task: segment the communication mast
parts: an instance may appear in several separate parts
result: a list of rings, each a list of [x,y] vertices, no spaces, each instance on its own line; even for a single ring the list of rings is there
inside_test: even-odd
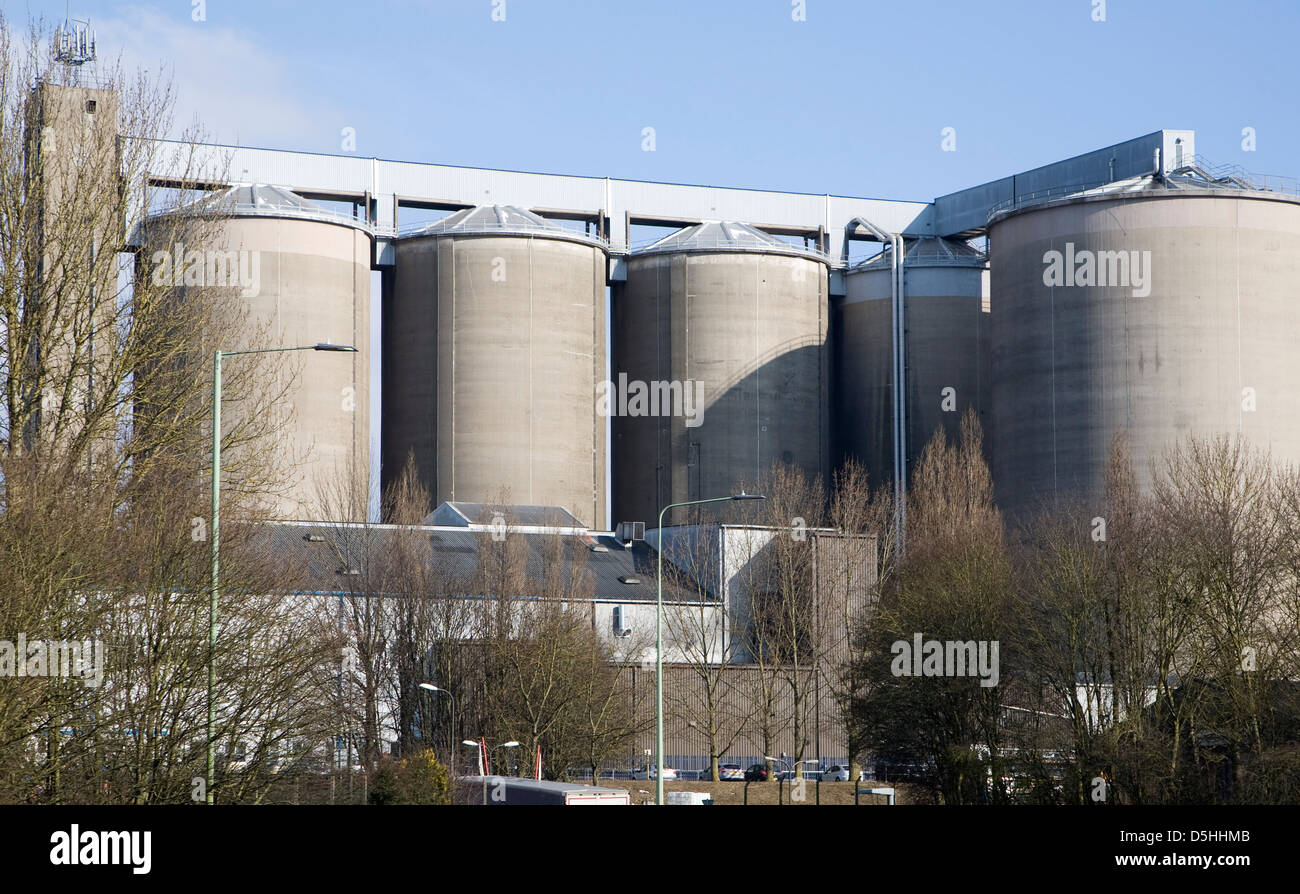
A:
[[[80,80],[81,66],[96,59],[96,48],[95,33],[91,30],[89,21],[75,20],[66,17],[64,24],[55,31],[55,59],[64,65],[65,83],[70,86],[77,86]]]

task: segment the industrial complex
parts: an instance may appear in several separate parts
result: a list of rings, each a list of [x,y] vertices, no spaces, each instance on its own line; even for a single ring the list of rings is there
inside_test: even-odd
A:
[[[780,462],[822,479],[848,456],[863,460],[876,480],[905,490],[908,469],[939,426],[953,435],[967,408],[982,421],[1000,504],[1011,516],[1060,497],[1085,500],[1098,496],[1110,443],[1125,430],[1140,469],[1180,436],[1243,433],[1284,460],[1300,457],[1292,350],[1300,267],[1300,198],[1293,185],[1214,168],[1196,156],[1193,131],[1163,130],[922,203],[513,172],[226,146],[206,147],[247,183],[213,184],[231,212],[227,247],[263,251],[262,291],[249,305],[249,321],[274,320],[281,339],[366,341],[368,313],[382,313],[382,412],[376,433],[363,409],[336,410],[336,384],[315,381],[299,403],[297,439],[318,445],[309,472],[344,465],[360,476],[371,470],[367,446],[380,443],[382,481],[391,481],[410,452],[436,501],[495,501],[563,507],[593,529],[610,530],[621,521],[650,523],[663,505],[730,492]],[[360,358],[344,376],[364,409],[369,384]],[[853,249],[858,242],[880,243],[884,251],[854,263]],[[159,169],[150,176],[154,186],[179,186],[179,172]],[[307,473],[289,518],[307,518]],[[382,294],[370,295],[367,269],[378,271]],[[450,215],[406,226],[403,215]]]
[[[1193,131],[1162,130],[922,203],[483,169],[222,145],[199,146],[201,169],[228,172],[196,183],[190,146],[160,141],[143,189],[191,193],[186,220],[217,219],[217,233],[165,245],[151,234],[151,219],[128,236],[141,277],[165,268],[180,295],[218,287],[242,308],[243,325],[228,332],[224,352],[348,344],[356,353],[301,375],[285,387],[293,421],[276,450],[293,480],[266,514],[268,547],[301,573],[296,593],[360,596],[349,554],[357,525],[386,535],[369,495],[397,480],[410,458],[436,509],[423,523],[435,564],[460,567],[452,593],[488,593],[465,585],[503,508],[533,557],[557,533],[594,568],[594,589],[576,603],[624,661],[642,668],[631,688],[648,687],[647,656],[664,655],[679,697],[696,698],[684,618],[699,617],[703,662],[751,675],[754,585],[739,580],[760,534],[742,525],[658,527],[660,511],[671,505],[728,496],[758,482],[775,464],[824,483],[847,458],[864,462],[874,483],[905,495],[909,472],[937,429],[955,437],[966,412],[981,420],[1000,507],[1013,519],[1049,503],[1100,498],[1113,439],[1125,432],[1139,468],[1188,435],[1243,434],[1284,461],[1300,460],[1300,364],[1292,347],[1300,321],[1300,193],[1291,185],[1214,167],[1196,155]],[[113,96],[89,86],[43,84],[41,94],[63,127],[101,129]],[[814,723],[781,747],[849,758],[832,694],[815,691],[802,708]],[[817,577],[808,610],[842,648],[874,578],[830,598]],[[648,652],[644,636],[655,620],[654,561],[663,552],[675,566],[667,646]],[[676,763],[708,751],[696,727],[673,729],[667,755]],[[813,532],[817,557],[835,555],[836,532]],[[762,742],[740,739],[735,750],[762,760]],[[543,580],[532,557],[525,564],[523,590]],[[350,498],[323,510],[320,496],[332,489]],[[382,355],[380,382],[369,375],[374,352]]]

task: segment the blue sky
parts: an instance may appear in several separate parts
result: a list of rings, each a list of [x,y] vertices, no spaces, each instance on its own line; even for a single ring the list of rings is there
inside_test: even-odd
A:
[[[806,0],[806,21],[793,21],[793,0],[505,0],[505,22],[492,20],[501,0],[437,0],[425,3],[205,0],[205,21],[193,21],[195,0],[150,3],[73,2],[73,16],[90,16],[98,32],[101,58],[121,56],[128,65],[167,66],[173,74],[183,120],[195,116],[221,142],[339,153],[342,127],[355,127],[358,155],[522,170],[921,200],[1166,127],[1196,129],[1198,153],[1257,172],[1300,177],[1296,34],[1300,34],[1300,3],[1107,0],[1104,21],[1093,21],[1096,0],[880,3],[861,0]],[[64,1],[6,0],[7,16],[64,18]],[[956,129],[956,152],[940,148],[944,127]],[[642,151],[642,128],[655,127],[655,152]],[[1242,151],[1244,127],[1255,128],[1257,151]]]

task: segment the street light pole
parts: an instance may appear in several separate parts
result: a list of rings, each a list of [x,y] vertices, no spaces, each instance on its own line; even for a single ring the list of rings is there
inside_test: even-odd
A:
[[[223,357],[239,355],[309,350],[331,352],[358,352],[354,346],[319,343],[315,345],[224,352],[216,349],[213,356],[212,466],[211,473],[211,553],[210,564],[211,590],[209,608],[207,719],[206,804],[214,805],[215,757],[215,696],[216,680],[215,657],[217,629],[219,587],[220,466],[221,440],[221,362]]]
[[[487,765],[485,761],[485,755],[488,750],[485,741],[481,743],[466,739],[461,744],[480,748],[480,772],[482,784],[482,802],[485,807],[487,803]],[[511,740],[494,747],[507,748],[517,748],[521,744],[517,741]],[[510,769],[507,764],[507,776]]]
[[[668,510],[679,507],[737,500],[764,500],[766,496],[742,494],[668,504],[661,509],[658,516],[657,561],[656,645],[656,761],[655,765],[656,785],[656,804],[664,805],[664,726],[663,703],[663,639],[662,562],[664,547],[663,520]]]
[[[213,430],[211,494],[211,589],[209,611],[208,670],[207,703],[207,749],[205,797],[207,806],[214,803],[215,750],[214,729],[215,657],[219,584],[220,462],[221,438],[221,350],[215,350],[213,365]]]

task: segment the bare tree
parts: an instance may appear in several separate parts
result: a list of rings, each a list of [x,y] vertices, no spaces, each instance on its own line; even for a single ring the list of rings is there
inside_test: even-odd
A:
[[[909,497],[907,551],[873,615],[864,623],[862,678],[869,681],[858,704],[857,720],[874,751],[885,759],[920,764],[926,781],[949,803],[1007,800],[1002,696],[1011,681],[1011,662],[1010,567],[1001,518],[994,505],[991,480],[981,450],[982,434],[973,414],[967,413],[959,445],[949,445],[942,431],[937,432],[914,471]],[[983,686],[967,666],[959,677],[945,666],[919,677],[896,664],[918,635],[931,641],[982,643],[991,666],[994,644],[999,645],[996,686]]]
[[[224,579],[217,649],[207,649],[208,584],[207,477],[211,436],[210,357],[220,335],[238,322],[218,291],[184,295],[142,263],[131,277],[133,233],[169,241],[171,233],[211,234],[222,221],[189,214],[184,192],[146,196],[143,186],[170,125],[171,88],[148,75],[130,76],[117,67],[100,73],[101,88],[71,85],[51,56],[49,30],[37,23],[22,36],[0,17],[0,581],[0,624],[36,637],[106,644],[106,679],[91,692],[78,681],[34,679],[0,693],[0,750],[9,758],[1,797],[144,802],[192,798],[189,782],[206,760],[206,667],[218,668],[215,740],[225,756],[217,784],[223,797],[257,797],[284,727],[310,730],[316,720],[306,704],[323,639],[266,599],[282,584],[246,534],[257,498],[278,486],[278,471],[260,460],[261,447],[276,436],[274,358],[251,358],[228,378],[226,396],[239,411],[220,434],[233,486],[222,493]],[[221,171],[200,164],[193,140],[169,144],[183,186],[221,177]],[[252,739],[253,753],[233,758]]]
[[[753,707],[731,665],[743,656],[744,640],[735,635],[737,623],[722,582],[727,570],[717,568],[720,529],[715,525],[700,525],[686,528],[680,537],[661,531],[665,585],[674,601],[689,597],[691,603],[666,606],[664,616],[669,649],[684,671],[684,685],[665,687],[665,713],[704,734],[709,752],[709,772],[711,780],[720,781],[719,763],[746,731]]]
[[[892,494],[883,487],[872,493],[866,468],[851,461],[834,474],[828,520],[837,537],[817,539],[821,620],[822,675],[836,708],[837,718],[845,732],[851,779],[856,780],[861,770],[860,759],[868,744],[860,725],[854,722],[855,707],[865,682],[861,677],[864,644],[858,634],[879,597],[880,588],[889,584],[893,570],[895,538],[891,532],[895,521]]]

